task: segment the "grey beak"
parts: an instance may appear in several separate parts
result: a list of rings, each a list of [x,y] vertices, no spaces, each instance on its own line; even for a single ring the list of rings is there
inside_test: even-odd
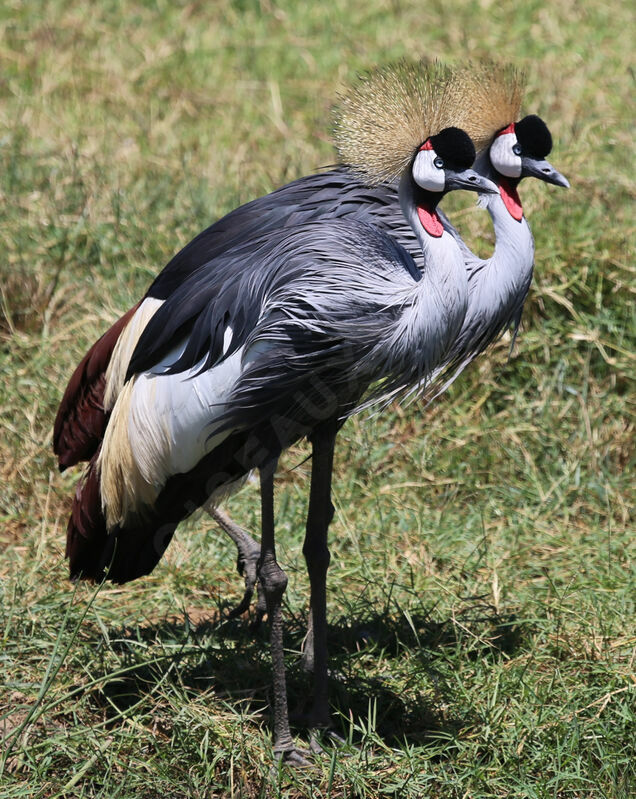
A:
[[[522,158],[522,168],[521,177],[534,177],[551,184],[567,188],[571,187],[568,180],[559,172],[546,160],[540,160],[527,157]]]
[[[447,168],[445,171],[445,191],[461,189],[491,194],[498,194],[498,187],[491,181],[478,173],[472,169],[468,169],[457,172]]]

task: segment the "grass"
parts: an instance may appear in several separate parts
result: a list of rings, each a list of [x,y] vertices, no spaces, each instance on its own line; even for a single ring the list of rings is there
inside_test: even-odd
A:
[[[340,0],[310,5],[289,0],[219,0],[215,3],[7,1],[0,10],[0,414],[0,668],[0,797],[27,797],[623,797],[632,795],[636,754],[633,493],[633,220],[630,14],[624,3],[525,0],[513,9],[487,0],[421,4],[397,0]],[[51,451],[51,423],[66,381],[79,357],[111,321],[138,299],[171,254],[216,217],[243,202],[333,160],[327,115],[340,82],[362,68],[409,53],[454,59],[494,54],[526,65],[530,77],[525,109],[545,116],[556,139],[552,160],[572,181],[570,193],[526,183],[521,191],[537,244],[536,277],[513,359],[504,340],[428,411],[417,405],[347,422],[338,442],[330,594],[331,704],[344,745],[330,744],[312,771],[273,770],[267,701],[270,675],[265,631],[252,634],[244,620],[228,622],[223,614],[242,592],[230,545],[205,517],[186,524],[151,577],[122,587],[69,586],[63,554],[66,519],[77,474],[58,475]],[[289,574],[286,637],[292,707],[309,690],[296,658],[306,621],[307,584],[301,552],[308,470],[302,445],[286,456],[276,491],[281,560]],[[487,253],[493,244],[483,213],[454,197],[450,207],[474,246]],[[234,517],[256,530],[259,492],[250,484],[230,504]]]

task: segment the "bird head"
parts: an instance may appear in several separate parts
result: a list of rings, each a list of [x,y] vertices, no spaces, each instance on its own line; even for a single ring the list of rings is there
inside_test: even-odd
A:
[[[437,62],[403,60],[365,72],[340,98],[334,121],[334,139],[341,161],[369,185],[399,181],[408,169],[426,141],[450,128],[460,128],[471,138],[478,152],[488,147],[496,133],[512,120],[518,118],[522,92],[522,75],[511,65],[498,65],[488,61],[479,63],[467,62],[452,68]]]
[[[411,198],[421,224],[429,234],[438,237],[444,232],[441,222],[434,209],[444,194],[452,190],[462,189],[487,193],[498,193],[498,188],[494,183],[471,168],[475,158],[475,147],[469,136],[462,130],[456,127],[448,127],[427,139],[417,150],[409,170],[402,178],[412,184],[407,196]],[[408,203],[408,199],[402,193],[401,200]],[[403,206],[406,214],[410,215],[408,206]]]
[[[552,139],[549,129],[543,120],[536,115],[528,115],[518,122],[510,125],[498,132],[490,148],[490,160],[496,171],[509,178],[535,177],[551,184],[568,188],[570,182],[545,159],[552,149]]]
[[[535,115],[528,115],[519,121],[508,125],[497,133],[489,150],[489,156],[493,169],[498,173],[502,198],[512,216],[517,219],[521,219],[523,211],[516,190],[517,183],[524,177],[535,177],[548,183],[567,188],[569,184],[566,178],[545,159],[552,149],[552,139],[549,129],[543,120]]]
[[[516,190],[517,181],[527,174],[559,185],[567,185],[567,181],[544,160],[551,146],[551,138],[543,122],[534,117],[526,117],[510,127],[510,120],[519,119],[525,76],[513,66],[496,64],[490,61],[468,62],[453,68],[441,64],[403,60],[365,73],[341,99],[336,113],[334,134],[341,161],[368,184],[408,180],[439,200],[445,192],[455,188],[466,188],[489,193],[474,177],[456,174],[468,167],[460,161],[466,152],[456,135],[446,131],[459,129],[487,159],[488,148],[501,195],[514,218],[521,219],[523,214]]]
[[[463,189],[496,193],[497,189],[493,183],[470,168],[475,160],[475,147],[469,136],[462,130],[456,127],[448,127],[427,139],[418,149],[413,159],[411,170],[413,181],[423,190],[441,195],[454,189]]]

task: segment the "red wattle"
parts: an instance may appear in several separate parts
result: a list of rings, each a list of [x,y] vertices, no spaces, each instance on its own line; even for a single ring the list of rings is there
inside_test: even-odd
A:
[[[444,231],[444,229],[440,219],[435,209],[430,210],[422,206],[417,206],[417,211],[420,222],[429,235],[436,237],[441,237]]]
[[[515,132],[515,124],[511,122],[508,126],[499,131],[496,135],[496,137],[506,134]]]
[[[510,214],[515,220],[520,221],[523,217],[523,211],[520,199],[516,187],[509,181],[505,178],[499,177],[499,184],[500,194],[507,209]]]

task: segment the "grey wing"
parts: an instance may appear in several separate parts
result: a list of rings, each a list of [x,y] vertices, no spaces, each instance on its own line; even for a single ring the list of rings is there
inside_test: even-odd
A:
[[[398,240],[408,250],[421,270],[421,253],[412,230],[402,215],[395,185],[366,186],[344,167],[337,168],[301,178],[286,185],[269,194],[240,206],[204,230],[172,258],[155,280],[146,295],[164,300],[197,270],[207,265],[219,263],[218,259],[247,241],[253,241],[290,226],[296,226],[320,219],[350,219],[369,223]]]
[[[294,383],[302,371],[329,369],[344,372],[346,363],[364,363],[363,353],[370,352],[399,310],[391,298],[405,286],[412,286],[420,276],[409,254],[392,239],[370,225],[352,220],[326,220],[284,229],[243,244],[192,274],[163,302],[144,331],[131,358],[128,376],[150,370],[169,352],[179,349],[179,355],[166,372],[175,374],[196,367],[201,371],[219,364],[237,350],[267,340],[284,358],[276,370],[269,361],[276,356],[267,354],[269,377],[250,378],[252,388],[258,380],[274,384],[274,375]],[[250,406],[249,391],[238,391],[237,404]]]

